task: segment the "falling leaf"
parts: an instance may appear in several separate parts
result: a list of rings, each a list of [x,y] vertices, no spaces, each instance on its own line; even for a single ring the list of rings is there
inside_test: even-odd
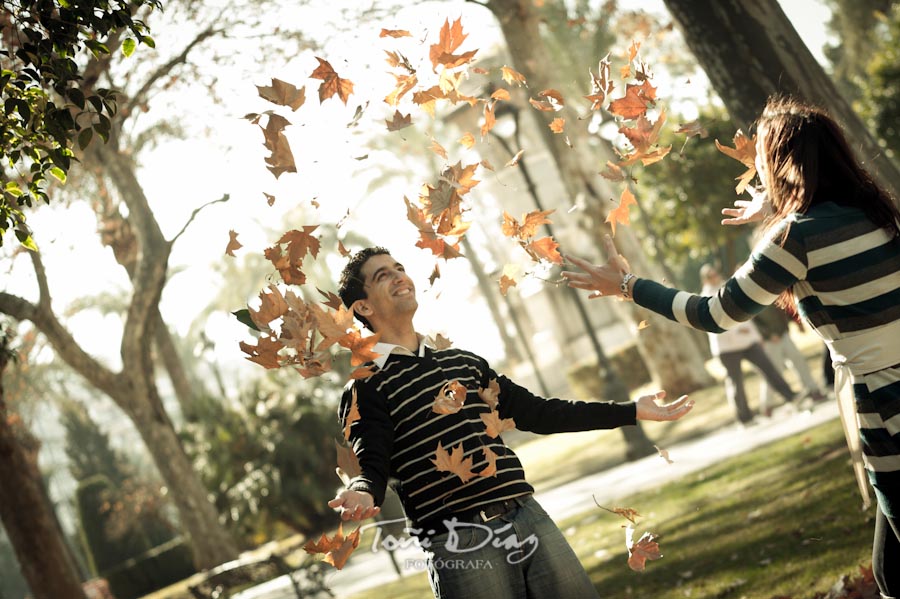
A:
[[[479,388],[477,391],[478,397],[487,404],[492,410],[496,410],[498,405],[500,389],[498,381],[495,379],[491,379],[487,388]]]
[[[524,149],[520,149],[504,166],[509,167],[517,166],[524,152]]]
[[[438,472],[449,472],[458,476],[463,484],[475,476],[471,469],[473,465],[473,456],[464,459],[464,451],[462,443],[453,447],[450,454],[444,449],[439,440],[435,454],[435,458],[431,459]]]
[[[638,330],[642,330],[647,328],[651,325],[645,320],[641,320],[638,325]]]
[[[644,81],[641,85],[628,84],[626,87],[626,93],[624,97],[612,101],[608,108],[608,112],[626,119],[634,119],[645,114],[649,106],[655,104],[656,94],[656,89],[648,81]]]
[[[435,263],[434,267],[430,276],[429,277],[429,285],[433,286],[435,281],[441,276],[440,269],[438,263]]]
[[[551,220],[546,218],[556,210],[551,208],[551,210],[541,211],[536,210],[523,215],[521,224],[507,213],[503,211],[503,222],[501,230],[505,236],[515,238],[522,240],[526,240],[536,235],[538,229],[541,225],[552,224]]]
[[[503,80],[508,84],[526,85],[526,79],[521,73],[507,66],[502,66],[501,71]]]
[[[336,94],[342,101],[346,105],[348,97],[353,91],[354,84],[349,80],[339,77],[329,62],[318,57],[314,57],[319,61],[319,65],[310,76],[310,78],[323,80],[319,88],[319,95],[320,103]]]
[[[675,463],[669,457],[669,453],[667,450],[663,449],[656,445],[654,445],[660,457],[661,457],[669,464]]]
[[[284,118],[276,114],[271,114],[268,119],[266,127],[262,128],[264,135],[264,145],[272,153],[265,160],[268,170],[273,173],[276,179],[284,172],[296,172],[296,167],[293,155],[288,141],[283,132],[284,128],[291,123]]]
[[[632,62],[636,57],[642,42],[636,41],[638,40],[633,40],[631,45],[628,49],[627,54],[628,62]]]
[[[365,379],[371,376],[375,373],[375,366],[360,366],[351,372],[348,378],[350,380]]]
[[[440,63],[447,69],[451,69],[469,62],[477,52],[477,49],[457,55],[453,54],[465,40],[467,36],[462,29],[461,19],[457,18],[452,25],[446,20],[440,31],[438,43],[430,46],[429,57],[435,70]]]
[[[565,126],[565,118],[555,118],[548,126],[554,133],[563,133]]]
[[[273,321],[281,317],[288,311],[289,307],[284,297],[275,285],[270,284],[267,288],[268,292],[264,290],[259,293],[260,305],[258,309],[249,308],[249,314],[253,322],[256,326],[258,330],[269,330],[269,324]]]
[[[310,308],[318,326],[318,330],[324,339],[317,346],[315,350],[317,353],[323,351],[336,343],[340,343],[349,334],[348,331],[353,327],[353,311],[342,305],[336,311],[327,311],[315,304],[311,304]]]
[[[388,131],[396,131],[411,126],[412,123],[411,118],[411,114],[402,115],[399,110],[396,110],[392,118],[385,121],[387,126]]]
[[[739,128],[732,140],[736,146],[732,148],[722,145],[716,138],[715,145],[719,151],[747,166],[748,170],[736,178],[739,182],[736,188],[736,193],[741,194],[756,173],[755,160],[756,156],[755,139],[755,135],[751,138],[747,138]]]
[[[342,338],[339,344],[344,347],[351,350],[351,366],[357,366],[372,361],[381,355],[370,350],[378,341],[380,334],[376,333],[372,336],[362,337],[358,332],[354,331]]]
[[[410,73],[408,74],[394,74],[396,85],[389,95],[384,98],[384,102],[391,106],[396,106],[404,95],[414,88],[418,82],[417,77],[415,73]]]
[[[445,159],[447,159],[448,155],[446,151],[441,144],[437,142],[434,138],[431,139],[432,143],[429,148],[431,151]]]
[[[698,136],[705,139],[709,134],[707,129],[697,120],[694,120],[687,123],[679,124],[678,128],[673,132],[678,133],[683,133],[687,134],[687,137]]]
[[[475,145],[476,141],[473,135],[467,132],[465,135],[458,140],[466,149],[470,149]]]
[[[645,166],[662,159],[670,151],[671,146],[651,150],[652,146],[657,143],[661,129],[666,120],[665,111],[660,111],[659,117],[655,123],[650,122],[644,115],[638,117],[634,126],[623,126],[618,129],[629,141],[634,148],[634,152],[626,155],[620,165],[625,166],[640,160]]]
[[[490,102],[485,105],[484,112],[484,122],[481,127],[481,135],[482,139],[492,130],[496,123],[494,111],[495,102]]]
[[[507,293],[509,288],[517,285],[517,281],[514,279],[504,274],[499,280],[499,285],[501,294],[505,297]]]
[[[614,209],[609,212],[605,222],[609,223],[612,230],[613,236],[615,236],[616,228],[616,224],[629,225],[630,223],[629,206],[633,205],[637,205],[636,199],[629,189],[625,188],[622,193],[619,205]]]
[[[564,261],[561,255],[558,251],[559,244],[554,241],[552,237],[547,236],[539,239],[527,244],[526,250],[539,260],[546,260],[555,264],[562,265]]]
[[[345,419],[343,431],[345,440],[349,440],[351,427],[353,423],[357,421],[361,418],[358,407],[357,398],[357,390],[355,386],[351,389],[351,403],[347,415]]]
[[[305,87],[298,88],[291,84],[283,81],[276,78],[272,78],[272,85],[267,87],[261,86],[257,86],[259,95],[263,98],[278,105],[290,107],[294,112],[305,103]]]
[[[592,495],[595,504],[602,509],[620,516],[628,520],[633,524],[640,515],[634,508],[628,508],[616,507],[611,509],[601,505],[597,502],[596,498]]]
[[[360,541],[360,529],[359,527],[346,537],[343,536],[342,523],[339,523],[339,527],[333,538],[329,539],[324,533],[318,542],[309,541],[303,548],[310,554],[325,553],[323,561],[332,565],[340,571],[346,563],[352,553],[357,547]]]
[[[336,294],[330,291],[327,292],[322,290],[317,287],[317,291],[324,297],[326,298],[326,302],[321,302],[328,307],[338,311],[343,304],[341,298]]]
[[[482,160],[479,164],[486,169],[491,171],[495,171],[495,170],[492,164],[486,159],[482,159]]]
[[[634,531],[633,527],[629,526],[626,529],[626,545],[629,554],[628,561],[628,565],[632,570],[640,572],[644,570],[646,561],[659,559],[663,557],[656,541],[656,535],[648,532],[644,533],[637,542],[633,542],[633,537]]]
[[[609,53],[605,57],[599,61],[598,70],[598,75],[594,75],[593,71],[589,71],[591,76],[592,84],[592,94],[584,97],[592,101],[591,110],[598,110],[602,107],[610,93],[612,92],[614,85],[610,77],[610,68]]]
[[[225,254],[230,256],[235,257],[234,251],[243,247],[241,243],[237,240],[238,233],[233,230],[229,230],[229,241],[225,250]]]
[[[263,195],[266,197],[268,205],[271,206],[273,205],[276,199],[274,195],[263,192]]]
[[[491,94],[490,98],[494,100],[503,101],[510,101],[511,97],[509,91],[503,88],[498,88]]]
[[[348,250],[346,248],[343,244],[341,240],[338,240],[338,246],[337,248],[339,253],[342,257],[346,257],[350,256],[351,252]]]
[[[483,477],[496,476],[497,468],[496,462],[499,456],[488,447],[483,445],[482,449],[485,461],[488,463],[478,474],[479,477]]]
[[[442,334],[438,333],[434,338],[434,345],[437,350],[442,350],[447,349],[452,347],[452,343],[450,339]]]
[[[341,443],[335,440],[336,456],[337,465],[341,472],[348,477],[348,481],[343,482],[345,485],[349,483],[349,479],[352,479],[361,474],[361,468],[358,457],[351,446]]]
[[[404,30],[390,30],[382,28],[379,36],[380,38],[389,37],[396,38],[407,37],[411,37],[411,32]]]
[[[497,438],[503,431],[515,429],[515,424],[514,419],[510,418],[501,419],[497,411],[492,409],[490,412],[480,414],[481,419],[485,425],[487,435],[492,438]]]
[[[432,411],[439,414],[444,415],[453,414],[459,412],[466,400],[467,394],[467,388],[455,380],[444,384],[436,396],[433,403]]]
[[[601,171],[600,175],[613,182],[625,181],[625,174],[619,166],[609,161],[607,161],[605,170]]]
[[[472,70],[474,73],[482,75],[487,75],[491,72],[487,69],[486,69],[479,67],[473,67]]]
[[[239,342],[239,346],[242,351],[247,354],[246,359],[261,365],[267,369],[279,368],[281,366],[278,353],[284,346],[278,341],[266,336],[263,336],[258,339],[256,346],[251,345],[244,342]]]

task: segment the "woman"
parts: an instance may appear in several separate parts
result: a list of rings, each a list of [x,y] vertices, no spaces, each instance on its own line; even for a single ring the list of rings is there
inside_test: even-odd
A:
[[[765,234],[743,266],[714,296],[700,297],[634,276],[608,236],[604,245],[610,260],[601,267],[571,256],[566,257],[584,272],[563,272],[571,287],[595,291],[590,297],[621,296],[682,324],[717,333],[746,321],[777,299],[782,306],[793,301],[802,317],[826,342],[837,370],[836,391],[842,408],[841,413],[852,452],[857,458],[857,479],[866,500],[869,492],[862,475],[863,463],[878,500],[873,555],[874,573],[883,597],[900,597],[900,341],[900,213],[888,194],[878,187],[858,163],[837,123],[821,110],[785,97],[769,100],[757,125],[756,166],[766,192],[724,211],[723,225],[764,221]]]

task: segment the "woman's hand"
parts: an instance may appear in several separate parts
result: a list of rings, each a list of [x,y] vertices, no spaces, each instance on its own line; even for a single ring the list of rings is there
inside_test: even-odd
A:
[[[642,396],[636,400],[636,420],[664,421],[670,421],[679,419],[690,411],[694,407],[694,402],[685,395],[670,403],[666,404],[658,404],[657,401],[665,398],[665,391],[659,391],[655,394]]]
[[[375,507],[372,495],[366,492],[360,491],[353,491],[344,489],[335,498],[328,502],[328,506],[334,509],[340,510],[342,521],[353,520],[363,520],[377,515],[380,511],[380,507]]]
[[[760,192],[751,192],[753,199],[749,201],[745,200],[735,200],[735,208],[728,208],[722,209],[722,214],[731,218],[722,219],[721,224],[726,225],[739,225],[754,222],[761,221],[771,213],[771,206],[766,191]]]
[[[617,296],[621,295],[620,287],[624,274],[630,272],[630,267],[626,259],[618,253],[610,236],[606,235],[604,239],[604,245],[608,258],[607,264],[601,266],[595,265],[588,261],[571,255],[564,256],[567,260],[582,270],[584,272],[564,271],[560,274],[568,281],[569,287],[594,291],[588,298],[592,299],[603,296]]]

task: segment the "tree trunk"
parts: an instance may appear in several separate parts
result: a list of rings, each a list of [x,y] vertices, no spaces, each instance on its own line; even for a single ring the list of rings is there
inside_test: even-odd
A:
[[[631,303],[608,302],[612,307],[623,311],[623,316],[636,325],[644,320],[653,323],[637,335],[638,348],[659,386],[667,390],[672,397],[714,384],[707,371],[695,338],[680,325],[652,315],[647,311]],[[606,203],[614,195],[607,182],[596,174],[604,160],[591,155],[591,145],[583,128],[576,126],[566,129],[572,148],[567,144],[564,136],[555,134],[548,128],[549,121],[542,111],[529,110],[539,122],[538,127],[560,173],[561,178],[570,197],[585,197],[589,199],[585,220],[580,224],[600,248],[606,215],[614,205]],[[557,70],[545,59],[548,55],[541,38],[538,19],[528,0],[491,0],[488,5],[500,24],[516,69],[524,75],[533,94],[540,90],[563,87],[554,80]],[[617,229],[616,243],[637,274],[660,280],[665,277],[657,267],[645,260],[642,247],[627,226]],[[601,152],[612,154],[608,149]]]
[[[75,599],[86,599],[79,576],[74,568],[54,517],[49,511],[38,472],[17,440],[3,396],[2,378],[8,359],[6,344],[0,341],[0,482],[0,518],[15,551],[23,575],[35,599],[57,599],[63,597]]]
[[[852,146],[856,148],[859,158],[876,179],[896,198],[900,198],[900,169],[885,153],[805,45],[776,0],[720,0],[716,2],[697,2],[693,0],[664,0],[669,11],[683,33],[687,44],[703,68],[734,121],[748,133],[770,95],[781,93],[793,95],[825,108],[844,126]]]

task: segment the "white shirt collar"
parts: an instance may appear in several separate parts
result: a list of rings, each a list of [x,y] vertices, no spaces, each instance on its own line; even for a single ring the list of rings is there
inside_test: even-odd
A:
[[[434,340],[429,336],[424,336],[418,333],[419,345],[417,353],[414,353],[405,347],[400,345],[380,342],[374,344],[372,351],[380,355],[372,361],[379,369],[383,368],[391,353],[395,353],[399,355],[424,357],[425,353],[425,348],[428,347],[433,349],[435,346]]]

